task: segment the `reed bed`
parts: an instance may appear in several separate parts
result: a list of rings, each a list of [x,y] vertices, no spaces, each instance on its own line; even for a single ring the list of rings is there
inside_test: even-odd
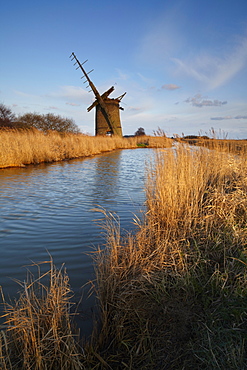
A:
[[[226,140],[214,139],[212,140],[206,140],[202,145],[210,149],[217,150],[225,151],[226,152],[246,156],[247,154],[247,140]]]
[[[7,303],[4,299],[5,319],[5,326],[8,331],[2,331],[0,335],[0,368],[6,370],[24,369],[47,370],[53,369],[56,370],[76,370],[85,369],[82,363],[83,355],[83,350],[79,344],[78,333],[72,328],[70,310],[71,312],[71,301],[72,293],[69,285],[69,281],[66,271],[63,267],[57,270],[52,260],[40,264],[36,264],[38,271],[38,277],[34,278],[33,274],[29,271],[25,282],[18,282],[21,286],[21,290],[19,298],[13,303]],[[41,273],[43,264],[49,265],[48,271]]]
[[[105,245],[94,254],[96,276],[95,287],[99,303],[100,315],[95,325],[91,340],[80,347],[71,331],[70,316],[66,313],[70,310],[69,298],[70,294],[67,277],[61,278],[61,272],[51,266],[49,276],[60,293],[52,292],[38,279],[23,285],[23,292],[16,304],[6,306],[8,332],[1,335],[2,345],[0,352],[4,369],[48,369],[52,360],[56,358],[61,369],[176,369],[237,369],[243,370],[247,368],[247,313],[246,309],[247,293],[247,164],[245,156],[230,155],[221,151],[179,145],[171,150],[162,149],[157,152],[156,160],[147,169],[146,191],[147,197],[147,212],[143,220],[134,219],[138,230],[135,234],[123,233],[120,221],[116,215],[98,209],[106,241]],[[54,329],[53,318],[58,316],[56,306],[61,307],[55,326],[60,329]],[[39,300],[39,289],[45,292]],[[72,353],[67,364],[68,352]]]
[[[211,139],[207,139],[199,137],[196,139],[178,139],[178,141],[190,143],[188,144],[193,145],[204,147],[209,149],[212,150],[225,151],[223,152],[235,154],[243,156],[243,155],[247,156],[247,140],[235,140],[217,139],[215,138]]]
[[[0,130],[0,168],[22,166],[30,164],[37,164],[45,162],[49,162],[60,161],[68,159],[90,156],[117,149],[127,149],[141,147],[171,147],[172,143],[171,139],[164,137],[151,137],[145,136],[126,138],[116,137],[94,137],[81,134],[61,134],[53,131],[46,133],[36,130]]]
[[[147,192],[147,214],[144,222],[136,220],[139,230],[137,234],[120,237],[120,224],[115,215],[105,214],[107,242],[106,247],[96,255],[96,267],[98,294],[102,314],[99,332],[95,335],[98,351],[110,368],[117,369],[245,369],[247,365],[246,343],[247,335],[246,316],[247,286],[247,251],[246,246],[247,226],[247,168],[245,159],[232,157],[221,152],[180,147],[176,150],[160,152],[153,168],[148,169]]]

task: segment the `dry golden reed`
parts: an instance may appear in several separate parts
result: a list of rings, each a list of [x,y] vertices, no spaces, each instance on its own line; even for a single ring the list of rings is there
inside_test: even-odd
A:
[[[196,139],[184,139],[178,138],[176,139],[177,141],[182,143],[186,142],[190,144],[190,145],[194,145],[204,147],[212,150],[223,151],[227,153],[237,154],[242,156],[247,154],[247,140],[234,140],[218,139],[215,137],[211,139],[206,139],[200,136]]]
[[[102,314],[100,330],[96,336],[97,351],[104,355],[104,360],[116,369],[121,368],[141,369],[160,368],[178,369],[182,368],[229,369],[244,369],[246,362],[245,339],[246,333],[247,265],[246,239],[247,235],[247,165],[244,157],[235,157],[222,152],[179,145],[176,149],[160,151],[157,156],[155,165],[147,171],[147,214],[144,222],[137,221],[138,231],[136,235],[128,235],[124,238],[120,238],[120,224],[115,215],[106,214],[105,228],[108,236],[106,248],[96,254],[96,271],[99,300]]]
[[[149,165],[146,178],[147,210],[144,220],[134,219],[137,228],[135,234],[123,233],[118,216],[99,209],[107,243],[95,253],[96,287],[100,312],[91,340],[81,349],[71,333],[68,298],[70,294],[67,277],[61,277],[61,271],[54,270],[52,265],[49,273],[50,279],[56,281],[53,294],[38,278],[37,284],[45,293],[44,305],[37,297],[37,289],[33,289],[36,281],[30,282],[15,305],[6,306],[8,332],[2,332],[0,352],[4,369],[50,369],[52,359],[57,358],[58,367],[70,369],[84,368],[89,369],[131,369],[136,370],[165,369],[245,369],[247,361],[246,345],[247,319],[246,301],[247,294],[247,156],[231,154],[227,151],[195,147],[179,144],[171,149],[158,149],[155,162]],[[55,301],[59,309],[52,324]],[[72,354],[69,363],[68,352]]]
[[[90,156],[117,149],[126,149],[135,148],[139,146],[160,147],[170,147],[172,144],[172,140],[165,137],[150,137],[144,136],[127,138],[117,137],[94,137],[81,134],[61,134],[52,131],[46,134],[37,130],[0,130],[0,168],[19,166],[49,162],[58,161],[75,158]]]
[[[64,267],[58,270],[54,265],[52,260],[36,265],[39,273],[37,279],[29,272],[26,281],[20,283],[22,290],[18,299],[13,304],[4,302],[5,310],[5,326],[7,331],[2,331],[0,338],[0,368],[8,370],[23,369],[48,370],[52,369],[56,370],[76,370],[85,369],[82,363],[83,357],[83,351],[79,344],[78,335],[73,329],[71,322],[71,304],[72,293],[69,284],[69,280]],[[40,272],[43,264],[51,266],[48,270],[43,273]]]

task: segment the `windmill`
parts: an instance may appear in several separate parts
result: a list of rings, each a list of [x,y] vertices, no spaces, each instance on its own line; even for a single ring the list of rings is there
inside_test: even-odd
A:
[[[109,96],[114,90],[114,86],[113,86],[101,95],[100,94],[93,83],[88,76],[93,70],[92,70],[87,73],[83,67],[87,60],[81,64],[74,53],[73,51],[70,58],[75,61],[74,65],[78,65],[76,69],[81,69],[83,73],[83,77],[80,78],[86,78],[86,82],[85,80],[84,83],[88,82],[88,87],[90,87],[93,92],[95,96],[95,100],[87,109],[88,112],[92,110],[95,106],[96,110],[95,121],[95,135],[115,135],[122,136],[122,129],[120,119],[120,114],[119,109],[124,110],[120,106],[120,102],[126,93],[125,93],[117,98],[110,99]]]

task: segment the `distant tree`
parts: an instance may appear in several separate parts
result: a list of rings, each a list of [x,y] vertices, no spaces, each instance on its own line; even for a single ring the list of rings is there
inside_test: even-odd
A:
[[[43,115],[35,113],[27,113],[18,117],[18,121],[21,122],[24,127],[29,128],[35,128],[47,132],[51,130],[56,131],[62,133],[80,133],[79,127],[74,123],[73,119],[60,117],[61,116],[50,113]]]
[[[34,113],[26,113],[26,114],[18,116],[18,122],[21,122],[23,126],[23,127],[28,128],[34,128],[41,129],[42,115]]]
[[[3,104],[0,104],[0,127],[13,127],[14,124],[13,124],[16,118],[14,113],[11,110],[11,109]]]
[[[146,135],[145,132],[144,128],[140,127],[139,127],[137,131],[135,132],[135,136],[142,136]]]
[[[187,135],[182,138],[186,139],[198,139],[199,136],[193,135]]]

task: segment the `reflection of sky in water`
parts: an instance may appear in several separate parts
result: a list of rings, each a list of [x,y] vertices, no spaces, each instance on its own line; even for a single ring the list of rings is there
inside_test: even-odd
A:
[[[101,156],[96,158],[96,161],[94,175],[93,186],[91,190],[92,202],[94,197],[96,202],[101,201],[105,204],[110,203],[117,205],[118,204],[127,204],[130,206],[137,206],[137,204],[142,205],[144,201],[144,182],[145,160],[139,151],[126,150],[124,151],[119,151],[113,152],[111,156]]]
[[[120,172],[119,174],[120,167],[121,155],[121,151],[113,152],[111,156],[105,156],[105,155],[97,157],[95,163],[95,169],[93,179],[92,196],[92,200],[94,197],[96,202],[100,198],[106,201],[116,197],[119,192],[119,182]]]
[[[72,288],[77,291],[83,284],[93,277],[92,259],[88,254],[92,248],[102,242],[101,230],[94,220],[99,218],[100,214],[91,210],[98,205],[109,211],[117,213],[120,217],[122,227],[129,230],[133,228],[133,214],[139,215],[145,199],[144,187],[145,161],[149,161],[154,151],[147,149],[137,149],[135,150],[120,150],[86,159],[74,160],[46,165],[31,166],[21,169],[6,169],[0,171],[0,285],[11,294],[17,290],[16,284],[9,277],[22,280],[26,277],[24,271],[20,267],[30,263],[30,259],[34,261],[48,260],[47,250],[51,253],[56,264],[65,263],[70,277]]]

